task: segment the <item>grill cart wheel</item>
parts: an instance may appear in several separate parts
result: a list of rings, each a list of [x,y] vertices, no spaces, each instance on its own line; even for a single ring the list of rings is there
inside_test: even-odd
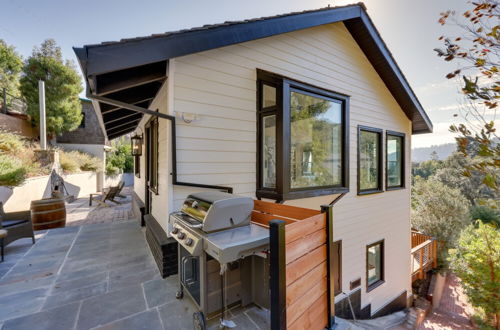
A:
[[[183,297],[183,292],[184,291],[180,290],[176,292],[176,299],[182,299]]]
[[[194,313],[193,314],[193,321],[194,329],[197,330],[206,330],[206,323],[205,318],[202,312],[196,312]]]

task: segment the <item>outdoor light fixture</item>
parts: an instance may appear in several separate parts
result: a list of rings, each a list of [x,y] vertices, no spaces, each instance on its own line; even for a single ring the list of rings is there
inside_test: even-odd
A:
[[[142,154],[142,138],[143,140],[142,134],[140,135],[135,134],[135,135],[131,137],[131,143],[132,155],[135,156],[141,156]]]

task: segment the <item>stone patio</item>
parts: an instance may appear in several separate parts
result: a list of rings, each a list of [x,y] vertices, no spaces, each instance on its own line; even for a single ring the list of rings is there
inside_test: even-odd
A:
[[[48,329],[53,330],[66,329],[192,329],[192,315],[196,308],[189,299],[175,300],[175,293],[178,288],[177,276],[162,279],[145,240],[143,231],[137,219],[111,221],[101,223],[55,229],[37,233],[36,245],[32,245],[30,239],[18,240],[7,247],[5,262],[0,263],[0,329]],[[238,329],[269,329],[267,311],[252,307],[228,314],[238,325]],[[210,322],[211,329],[219,328],[216,319]],[[112,208],[97,208],[111,213]]]

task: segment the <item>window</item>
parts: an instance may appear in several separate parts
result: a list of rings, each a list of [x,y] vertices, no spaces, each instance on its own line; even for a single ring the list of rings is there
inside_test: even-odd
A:
[[[134,173],[137,178],[140,178],[140,156],[134,156]]]
[[[384,240],[380,241],[367,246],[366,251],[366,280],[367,292],[371,291],[380,285],[384,283]]]
[[[284,200],[339,193],[348,191],[348,97],[343,95],[294,81],[259,69],[258,74],[259,99],[258,104],[258,178],[257,197]]]
[[[404,156],[405,152],[405,135],[401,133],[389,131],[386,134],[386,189],[389,190],[403,188],[405,187],[405,174],[404,176],[405,158]]]
[[[358,126],[358,194],[368,194],[382,191],[382,130],[374,128],[362,126]]]

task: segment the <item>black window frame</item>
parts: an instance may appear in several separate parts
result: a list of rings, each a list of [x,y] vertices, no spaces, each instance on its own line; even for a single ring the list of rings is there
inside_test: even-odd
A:
[[[318,87],[266,71],[257,69],[257,152],[256,173],[257,177],[256,194],[257,199],[265,198],[272,199],[280,202],[288,200],[344,193],[349,192],[349,106],[350,96]],[[342,110],[342,144],[341,148],[342,162],[342,175],[341,184],[337,185],[317,187],[291,188],[290,153],[291,148],[290,95],[293,90],[306,94],[331,100],[341,104]],[[275,188],[269,188],[263,187],[262,180],[262,118],[269,115],[276,115],[276,177]],[[264,84],[276,87],[276,106],[262,108],[262,88]]]
[[[383,182],[384,178],[383,155],[384,150],[383,139],[383,129],[367,126],[362,125],[358,125],[357,140],[358,138],[357,145],[357,195],[366,195],[380,193],[384,191]],[[379,146],[378,153],[378,175],[377,188],[361,189],[360,162],[360,151],[361,133],[362,131],[374,133],[378,134],[378,142]]]
[[[385,140],[386,138],[385,149],[385,187],[386,191],[405,189],[406,187],[406,169],[405,171],[406,163],[406,134],[401,132],[391,131],[387,130]],[[401,138],[401,144],[402,148],[401,157],[401,184],[397,186],[389,186],[388,181],[388,146],[389,136],[397,137]]]
[[[377,241],[366,246],[366,266],[365,264],[366,272],[366,292],[369,292],[380,286],[385,283],[385,239],[384,239]],[[370,247],[377,246],[375,245],[380,245],[381,256],[380,261],[381,259],[381,264],[380,279],[376,282],[375,282],[370,285],[368,281],[368,252]]]
[[[158,182],[159,174],[158,176],[159,162],[159,147],[158,142],[159,128],[159,124],[158,117],[154,116],[147,123],[145,127],[149,134],[147,137],[147,143],[150,145],[146,148],[149,148],[148,152],[146,157],[150,157],[150,160],[148,160],[148,168],[146,168],[147,173],[146,177],[148,184],[149,190],[158,195]]]
[[[140,160],[141,156],[134,156],[134,173],[135,177],[140,178]]]

